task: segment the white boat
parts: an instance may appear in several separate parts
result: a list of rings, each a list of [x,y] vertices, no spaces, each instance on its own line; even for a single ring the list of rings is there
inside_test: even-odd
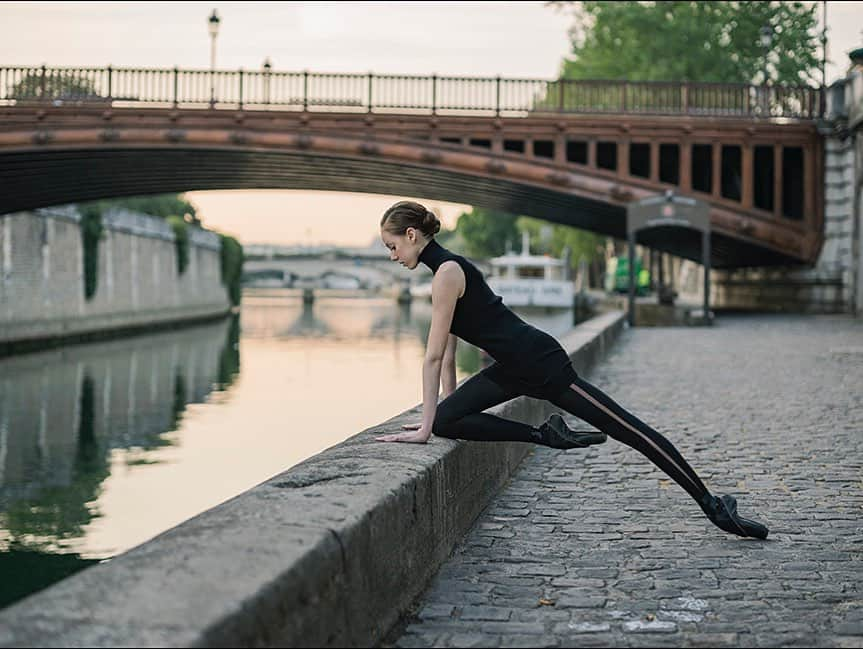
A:
[[[568,261],[544,255],[531,255],[529,249],[529,235],[524,231],[521,254],[508,253],[502,256],[491,259],[492,273],[488,283],[492,290],[503,299],[504,304],[510,307],[549,307],[569,309],[573,307],[574,290],[572,282],[568,278]]]

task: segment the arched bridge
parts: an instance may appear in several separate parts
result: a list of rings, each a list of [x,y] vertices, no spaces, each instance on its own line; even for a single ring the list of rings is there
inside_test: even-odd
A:
[[[630,201],[670,190],[710,203],[713,268],[815,263],[823,241],[823,144],[816,125],[823,108],[820,88],[745,85],[484,79],[426,76],[105,69],[0,68],[0,213],[101,198],[210,189],[277,188],[365,192],[426,197],[525,214],[625,239],[625,207]],[[692,230],[664,228],[641,232],[639,243],[696,261],[700,260],[700,235]]]

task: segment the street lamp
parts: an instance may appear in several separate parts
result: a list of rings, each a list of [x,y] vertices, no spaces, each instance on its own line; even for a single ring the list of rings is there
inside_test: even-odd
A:
[[[215,103],[215,58],[216,36],[217,38],[220,23],[220,19],[215,9],[214,9],[208,20],[208,28],[211,39],[211,90],[210,107],[214,109]]]
[[[763,97],[762,115],[765,116],[769,114],[769,98],[768,77],[768,57],[773,38],[773,28],[769,25],[763,25],[760,29],[759,35],[760,39],[760,43],[764,50],[763,65],[762,93]]]
[[[270,77],[272,65],[268,56],[263,63],[264,77],[264,102],[269,105],[270,99],[270,85],[271,77]]]
[[[823,0],[823,13],[822,24],[823,26],[821,35],[822,57],[821,65],[822,79],[822,87],[826,87],[826,72],[827,50],[827,1]],[[824,92],[822,91],[821,97],[824,98]]]
[[[764,76],[762,84],[766,84],[768,80],[768,68],[767,68],[769,52],[772,43],[773,35],[773,28],[769,25],[763,25],[760,30],[760,44],[764,49],[763,72]]]

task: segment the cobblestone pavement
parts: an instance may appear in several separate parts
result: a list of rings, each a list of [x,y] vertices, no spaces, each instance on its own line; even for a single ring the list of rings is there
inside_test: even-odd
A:
[[[768,540],[743,539],[716,529],[684,491],[636,451],[614,441],[582,451],[536,447],[438,573],[394,645],[399,647],[544,646],[863,647],[863,326],[863,322],[840,316],[721,315],[714,328],[640,328],[625,331],[606,358],[586,378],[671,440],[715,494],[735,494],[742,515],[764,522],[771,529]],[[570,425],[586,426],[568,416]]]

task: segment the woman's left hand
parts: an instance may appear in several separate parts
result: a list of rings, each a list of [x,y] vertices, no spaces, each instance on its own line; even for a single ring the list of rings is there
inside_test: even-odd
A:
[[[426,443],[431,436],[421,429],[420,430],[408,432],[386,435],[374,438],[378,441],[389,442]]]

